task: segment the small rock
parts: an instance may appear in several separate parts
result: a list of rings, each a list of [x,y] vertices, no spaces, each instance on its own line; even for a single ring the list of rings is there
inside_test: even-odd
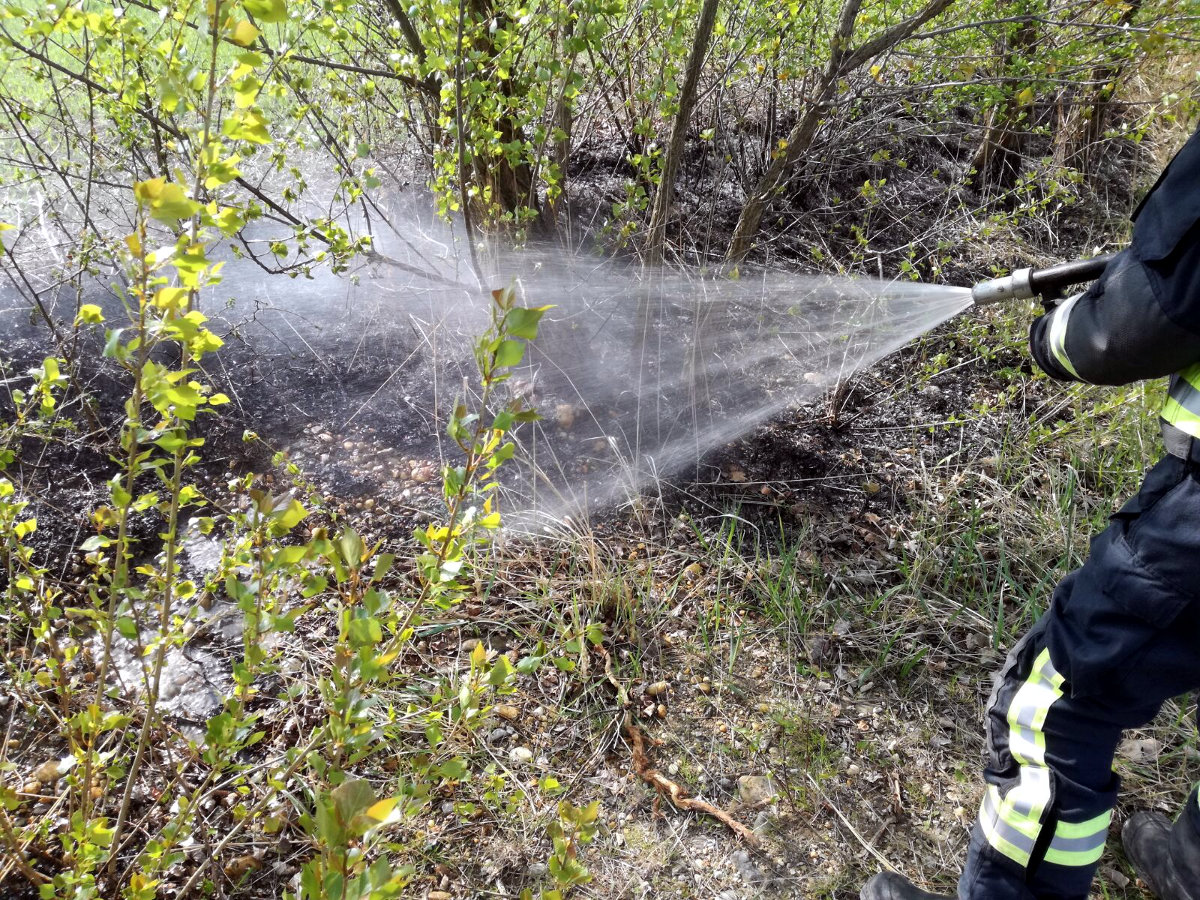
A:
[[[660,681],[649,685],[646,689],[646,695],[653,697],[658,696],[667,692],[670,687],[669,682],[665,681]]]
[[[739,796],[743,803],[754,805],[766,803],[776,798],[777,790],[770,776],[746,775],[738,778],[738,788]]]
[[[509,757],[512,762],[523,764],[531,762],[534,757],[533,751],[527,747],[522,746],[518,746],[511,749],[509,753]]]
[[[48,760],[38,767],[32,775],[32,780],[45,784],[52,784],[67,773],[74,767],[76,760],[74,756],[67,756],[60,760],[56,759]]]
[[[244,855],[236,858],[229,862],[224,868],[224,872],[226,876],[233,880],[238,880],[249,872],[256,870],[262,867],[262,863],[259,859],[252,855]]]
[[[511,705],[502,704],[495,707],[496,714],[502,718],[509,721],[514,721],[519,718],[520,712],[518,708]]]
[[[560,428],[566,429],[570,429],[575,422],[576,414],[575,407],[570,404],[565,403],[561,403],[555,406],[555,419]]]
[[[1162,750],[1162,743],[1153,738],[1141,739],[1130,738],[1122,741],[1117,750],[1118,755],[1132,762],[1140,763],[1155,762],[1159,757]]]
[[[1129,886],[1130,880],[1125,874],[1112,867],[1106,866],[1100,867],[1100,873],[1109,884],[1122,891]]]
[[[732,856],[732,860],[740,877],[748,884],[760,884],[765,880],[763,874],[753,863],[748,852],[744,850],[738,850]]]
[[[502,727],[499,727],[492,730],[487,737],[487,742],[490,744],[498,744],[508,739],[509,735],[508,730]]]
[[[332,443],[334,439],[333,435],[328,432],[322,432],[318,435],[318,439],[323,443],[327,444]]]
[[[430,890],[427,895],[427,900],[452,900],[452,896],[450,892],[439,890]]]
[[[757,833],[763,833],[773,822],[775,817],[772,810],[768,809],[763,809],[758,814],[755,819],[752,830]]]

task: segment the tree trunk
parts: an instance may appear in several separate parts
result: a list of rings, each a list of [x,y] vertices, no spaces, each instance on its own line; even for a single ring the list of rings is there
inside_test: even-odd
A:
[[[545,235],[558,235],[558,211],[561,206],[569,205],[567,174],[573,125],[573,98],[568,96],[569,80],[576,62],[577,54],[572,52],[567,59],[564,69],[562,89],[559,94],[552,120],[558,133],[554,136],[552,160],[558,171],[559,183],[559,193],[554,197],[549,196],[541,211],[539,226]],[[560,44],[565,49],[570,42],[575,30],[575,19],[568,6],[566,19],[559,34]]]
[[[1094,87],[1089,99],[1078,98],[1064,116],[1055,139],[1055,163],[1062,166],[1072,165],[1087,175],[1095,164],[1094,148],[1103,136],[1109,116],[1111,99],[1129,64],[1129,59],[1096,66],[1089,80]],[[1129,0],[1117,22],[1119,28],[1129,27],[1142,5],[1142,0]]]
[[[811,145],[820,124],[822,115],[836,94],[839,80],[907,38],[918,28],[951,6],[954,0],[932,0],[918,13],[897,25],[878,32],[853,51],[849,50],[855,24],[862,0],[844,0],[837,28],[831,40],[831,58],[804,113],[788,135],[785,146],[777,153],[751,192],[741,212],[726,257],[726,265],[739,264],[752,248],[768,205],[783,182],[786,175]]]
[[[663,256],[666,222],[672,206],[675,180],[683,151],[687,131],[695,104],[699,78],[709,46],[718,8],[718,0],[704,0],[701,9],[680,95],[679,108],[675,117],[667,150],[664,158],[658,186],[653,205],[646,245],[646,261],[652,265],[661,263]]]
[[[978,190],[983,191],[990,187],[1009,188],[1015,183],[1020,170],[1021,156],[1025,141],[1026,132],[1018,128],[1031,100],[1022,98],[1023,91],[1012,94],[1002,106],[992,108],[988,113],[983,136],[972,158],[970,183]],[[1020,24],[1003,56],[1002,75],[1006,77],[1015,69],[1014,62],[1027,56],[1033,48],[1038,35],[1037,24],[1031,19]]]

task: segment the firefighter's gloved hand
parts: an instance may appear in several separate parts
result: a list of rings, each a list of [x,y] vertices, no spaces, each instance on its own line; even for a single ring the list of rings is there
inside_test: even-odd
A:
[[[1066,316],[1077,301],[1083,296],[1082,292],[1057,303],[1049,312],[1034,319],[1031,325],[1029,338],[1031,354],[1037,365],[1055,380],[1071,381],[1080,380],[1076,374],[1068,369],[1061,360],[1065,360],[1065,334]]]

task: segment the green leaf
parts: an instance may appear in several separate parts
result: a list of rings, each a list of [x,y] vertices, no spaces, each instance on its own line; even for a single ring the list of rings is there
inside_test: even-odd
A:
[[[357,816],[365,812],[375,804],[375,795],[370,783],[363,779],[351,779],[333,789],[331,795],[338,817],[342,823],[348,824]]]
[[[287,10],[285,0],[244,0],[244,6],[247,12],[264,23],[280,23],[287,20]]]
[[[271,142],[271,137],[266,127],[266,121],[262,114],[256,109],[245,109],[233,113],[226,118],[222,126],[222,134],[228,137],[258,144],[266,144]]]
[[[286,531],[290,531],[304,519],[308,514],[307,510],[297,500],[293,499],[288,506],[279,516],[277,522],[280,527]]]
[[[347,566],[353,569],[358,568],[364,560],[365,552],[365,546],[359,535],[352,529],[347,529],[338,539],[338,548],[342,559]]]
[[[520,364],[524,356],[525,346],[522,342],[513,340],[502,340],[495,353],[495,366],[500,367],[511,367]]]
[[[514,308],[508,311],[505,320],[505,331],[515,337],[532,340],[537,337],[540,319],[551,306],[544,306],[535,308]]]
[[[460,781],[467,777],[469,770],[465,761],[461,758],[456,758],[441,764],[438,768],[439,774],[448,780]]]
[[[513,671],[512,665],[506,656],[499,655],[488,676],[487,683],[494,687],[503,687],[508,683]]]
[[[349,627],[349,638],[352,644],[358,647],[375,645],[382,640],[382,631],[380,621],[374,618],[360,618],[351,621]]]

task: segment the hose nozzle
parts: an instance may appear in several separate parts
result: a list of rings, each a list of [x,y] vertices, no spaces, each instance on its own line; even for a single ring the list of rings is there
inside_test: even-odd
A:
[[[1061,299],[1067,287],[1097,279],[1117,254],[1107,254],[1088,259],[1070,261],[1040,269],[1024,268],[1007,275],[979,283],[972,288],[972,298],[975,305],[982,305],[1011,300],[1023,300],[1038,296],[1048,303]]]
[[[1005,276],[988,280],[975,285],[972,290],[972,299],[975,305],[984,305],[1003,301],[1027,299],[1032,298],[1036,293],[1032,284],[1033,268],[1024,268]]]

